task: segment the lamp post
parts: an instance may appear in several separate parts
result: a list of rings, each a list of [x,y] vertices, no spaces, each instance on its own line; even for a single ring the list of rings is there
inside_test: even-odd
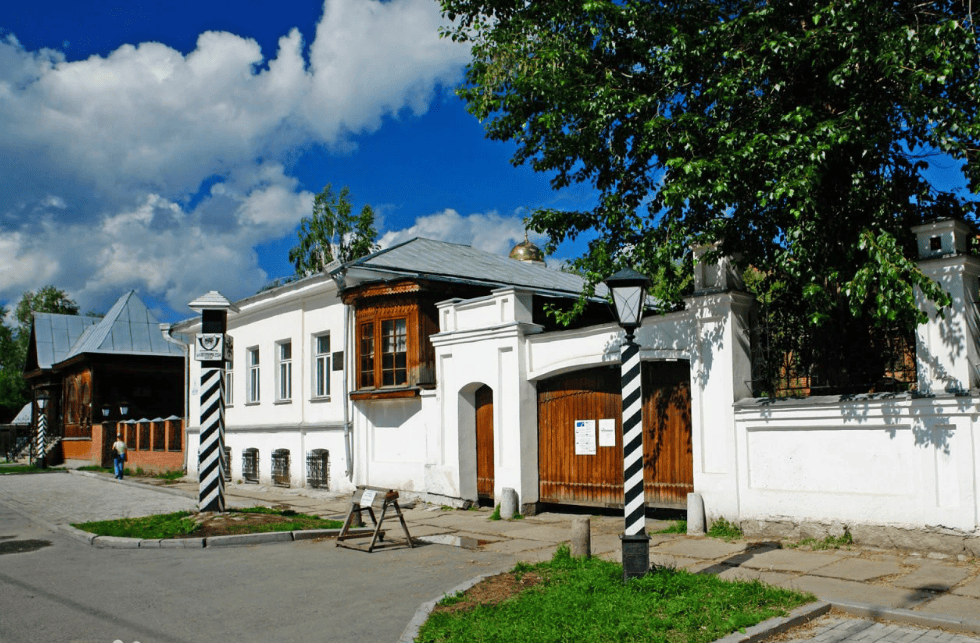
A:
[[[645,530],[645,516],[641,368],[638,345],[634,341],[636,329],[641,325],[646,289],[650,282],[645,276],[633,270],[624,269],[606,279],[605,283],[611,292],[618,324],[626,331],[621,350],[622,424],[624,468],[624,510],[625,528],[621,537],[624,580],[641,577],[649,571],[649,538]]]
[[[47,422],[45,410],[49,399],[47,392],[43,389],[38,392],[36,399],[38,409],[36,445],[38,456],[38,466],[43,469],[47,468],[46,459],[46,434]]]

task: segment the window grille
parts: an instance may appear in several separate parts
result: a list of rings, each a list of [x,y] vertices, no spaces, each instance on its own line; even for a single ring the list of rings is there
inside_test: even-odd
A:
[[[307,485],[314,488],[329,489],[329,451],[324,449],[316,449],[309,452],[307,456]]]
[[[242,463],[243,471],[242,476],[244,481],[257,483],[259,480],[259,453],[257,448],[248,448],[243,451],[242,458]]]
[[[169,431],[168,447],[169,451],[182,451],[183,420],[171,420],[166,423]]]
[[[273,484],[277,486],[290,486],[290,461],[288,449],[276,449],[272,455],[272,476]]]

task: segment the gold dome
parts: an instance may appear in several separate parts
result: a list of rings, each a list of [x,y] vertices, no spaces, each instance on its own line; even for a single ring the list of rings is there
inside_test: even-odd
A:
[[[527,233],[525,233],[525,238],[524,242],[519,243],[510,251],[509,258],[521,261],[543,265],[545,265],[544,254],[540,248],[528,240]]]

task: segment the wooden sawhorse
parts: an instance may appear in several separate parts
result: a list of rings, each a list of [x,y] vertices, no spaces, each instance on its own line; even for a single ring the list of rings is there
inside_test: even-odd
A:
[[[352,496],[350,510],[338,537],[336,545],[364,551],[371,552],[376,548],[378,541],[383,541],[385,532],[381,529],[390,507],[400,521],[409,548],[414,548],[406,523],[397,501],[399,495],[397,491],[383,488],[358,485]],[[362,513],[366,509],[375,525],[370,544],[366,547],[362,544],[350,544],[343,542],[355,538],[365,538],[368,534],[350,534],[349,531],[354,521],[354,516],[357,512],[359,523],[363,524],[363,518]],[[380,518],[376,518],[374,508],[380,508]]]

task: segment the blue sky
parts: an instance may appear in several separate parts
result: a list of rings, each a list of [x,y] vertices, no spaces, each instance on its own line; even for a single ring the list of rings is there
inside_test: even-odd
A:
[[[552,192],[547,177],[509,163],[514,146],[486,141],[482,128],[452,93],[468,59],[467,49],[437,36],[441,20],[435,0],[330,0],[326,4],[267,0],[135,2],[90,0],[39,5],[7,2],[0,11],[0,305],[14,306],[22,293],[50,283],[67,291],[85,311],[104,312],[124,291],[135,288],[164,322],[192,316],[185,303],[214,288],[232,299],[248,296],[276,277],[293,273],[287,257],[301,218],[309,214],[313,195],[327,183],[351,188],[357,210],[367,202],[377,209],[382,246],[421,236],[464,243],[502,254],[523,238],[524,208],[546,205],[570,208],[590,207],[593,195],[587,186]]]

